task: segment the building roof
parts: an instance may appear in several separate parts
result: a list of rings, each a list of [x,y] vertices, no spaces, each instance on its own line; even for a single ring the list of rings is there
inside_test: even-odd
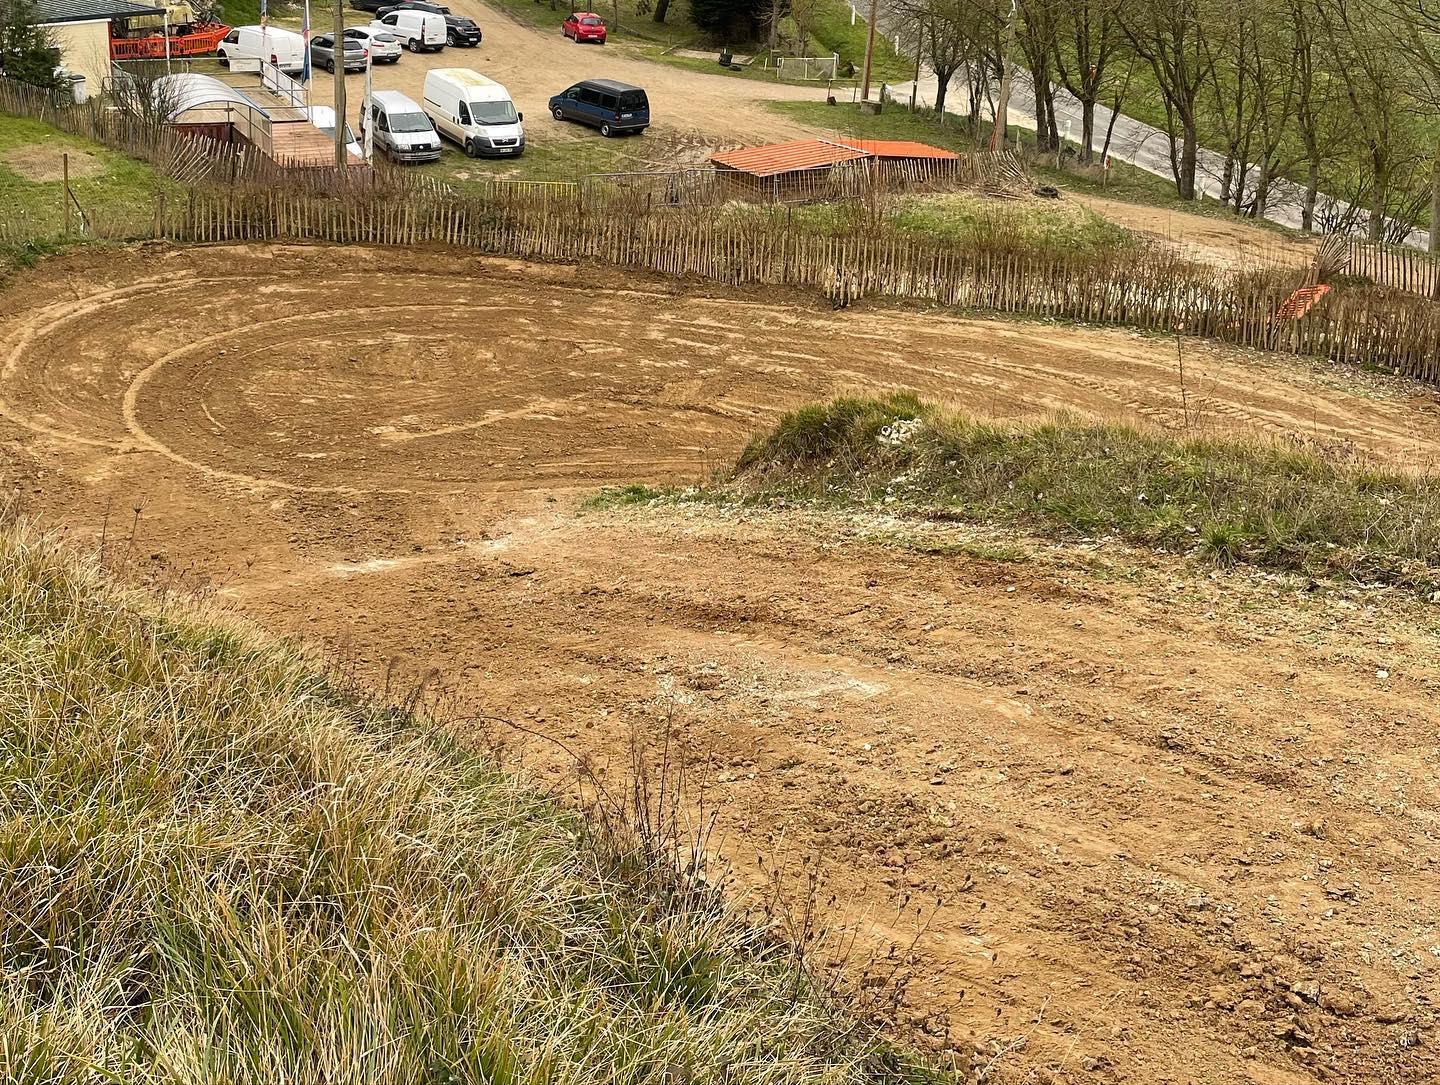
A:
[[[711,156],[711,161],[720,166],[737,170],[759,177],[769,177],[781,174],[823,168],[864,158],[953,159],[959,157],[955,153],[912,141],[845,140],[810,139],[738,149]]]
[[[35,0],[33,7],[33,17],[36,24],[49,25],[63,23],[140,16],[165,15],[165,8],[132,2],[128,0]]]
[[[710,160],[718,165],[762,177],[826,167],[871,156],[868,152],[827,140],[809,139],[740,149],[713,155]]]
[[[190,110],[216,106],[235,105],[249,108],[268,117],[268,111],[257,106],[236,89],[211,76],[195,73],[176,73],[158,78],[152,88],[156,104],[164,107],[173,122]]]
[[[942,159],[955,159],[959,156],[954,152],[913,141],[893,140],[856,140],[846,139],[843,144],[881,158]]]

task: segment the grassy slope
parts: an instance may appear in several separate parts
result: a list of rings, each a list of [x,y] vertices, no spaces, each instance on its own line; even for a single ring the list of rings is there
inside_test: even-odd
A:
[[[779,943],[738,919],[713,890],[678,873],[673,861],[563,809],[453,745],[437,727],[341,693],[298,655],[193,606],[182,610],[122,595],[42,539],[0,530],[0,1001],[0,1080],[17,1085],[252,1082],[361,1083],[754,1082],[895,1081],[896,1058],[810,987]]]
[[[986,251],[1051,253],[1093,256],[1117,253],[1138,244],[1134,235],[1085,209],[1050,201],[1004,202],[968,194],[904,195],[873,205],[858,201],[796,205],[782,210],[734,203],[723,210],[726,215],[759,219],[782,214],[789,230],[824,235],[839,233],[867,234],[879,228],[946,241],[957,246]]]
[[[1030,426],[985,423],[949,413],[904,394],[884,399],[844,399],[795,411],[747,447],[717,496],[763,503],[798,500],[860,505],[945,519],[997,522],[1060,538],[1111,535],[1167,551],[1198,552],[1226,564],[1241,561],[1267,567],[1401,584],[1428,592],[1440,585],[1440,483],[1328,458],[1307,447],[1207,437],[1179,438],[1118,425],[1065,420]]]
[[[947,116],[943,124],[935,111],[922,110],[914,113],[902,106],[891,106],[879,115],[862,114],[856,107],[843,103],[834,107],[812,102],[771,102],[768,107],[800,122],[857,138],[882,139],[910,139],[953,150],[974,150],[976,143],[968,128],[959,119]],[[1177,199],[1173,182],[1116,161],[1107,179],[1097,170],[1068,166],[1062,170],[1047,164],[1048,158],[1031,163],[1031,172],[1037,179],[1068,189],[1135,203],[1224,218],[1233,217],[1213,201],[1189,202]],[[1291,232],[1264,221],[1245,220],[1254,225],[1286,233]],[[1033,149],[1034,134],[1022,133],[1023,143]]]
[[[39,121],[5,115],[0,126],[0,207],[4,208],[4,225],[18,234],[41,238],[63,230],[63,186],[61,180],[39,181],[29,179],[7,161],[12,156],[42,156],[44,161],[58,169],[61,153],[68,152],[76,158],[92,154],[100,163],[102,170],[91,176],[80,176],[78,165],[71,183],[73,193],[85,212],[100,221],[120,223],[150,213],[155,192],[162,188],[173,190],[175,186],[157,175],[148,165],[89,141],[75,138]]]

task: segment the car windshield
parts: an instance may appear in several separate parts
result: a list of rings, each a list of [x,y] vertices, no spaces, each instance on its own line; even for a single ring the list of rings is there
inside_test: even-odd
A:
[[[619,94],[619,108],[623,110],[638,110],[648,108],[648,102],[644,91],[630,91]]]
[[[472,102],[468,104],[476,123],[486,125],[500,125],[517,123],[518,118],[513,103],[509,101],[501,102]]]
[[[325,136],[333,141],[335,132],[334,124],[327,126],[316,125]],[[347,143],[354,143],[358,142],[355,137],[352,128],[347,124],[345,130],[345,138]]]
[[[597,18],[586,18],[581,20],[581,24],[587,26],[598,26],[602,25],[601,21]]]
[[[394,132],[410,133],[427,132],[433,130],[430,121],[423,113],[407,113],[403,114],[392,114],[389,118],[390,130]]]
[[[371,34],[372,40],[383,43],[388,43],[397,42],[398,40],[394,35],[383,32]]]

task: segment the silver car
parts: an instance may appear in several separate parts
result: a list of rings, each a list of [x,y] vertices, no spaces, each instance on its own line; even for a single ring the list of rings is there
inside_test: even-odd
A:
[[[342,35],[349,41],[357,42],[370,51],[371,60],[375,64],[398,62],[403,52],[401,41],[392,34],[382,31],[377,31],[367,26],[346,27]]]
[[[323,68],[328,72],[333,73],[338,65],[333,35],[319,35],[311,38],[310,46],[311,64]],[[367,65],[366,47],[359,42],[346,39],[343,43],[343,66],[346,71],[364,71]]]

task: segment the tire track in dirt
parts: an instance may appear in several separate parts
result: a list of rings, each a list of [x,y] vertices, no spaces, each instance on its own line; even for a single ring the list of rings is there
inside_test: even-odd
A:
[[[876,545],[923,529],[875,517],[800,521],[747,514],[584,512],[549,498],[610,483],[684,481],[732,460],[743,441],[789,406],[845,391],[912,389],[983,414],[1032,417],[1061,409],[1182,429],[1172,341],[864,307],[836,315],[806,299],[715,295],[650,279],[417,252],[243,247],[70,255],[18,279],[0,299],[12,347],[0,378],[2,448],[23,451],[11,473],[36,511],[84,533],[99,530],[109,506],[145,508],[135,549],[160,581],[183,570],[229,575],[223,591],[270,628],[343,647],[366,678],[441,672],[442,688],[619,766],[630,739],[674,727],[721,806],[728,851],[748,870],[760,854],[795,872],[811,851],[824,857],[828,915],[879,952],[916,938],[901,1013],[931,1043],[969,1036],[1010,1082],[1184,1080],[1213,1085],[1343,1080],[1372,1085],[1434,1077],[1434,933],[1438,637],[1432,611],[1392,594],[1298,591],[1272,578],[1217,574],[1117,551],[1037,551],[1015,564],[967,555],[963,529],[934,529],[943,554]],[[1187,365],[1215,405],[1198,432],[1269,432],[1356,445],[1383,463],[1428,463],[1440,446],[1435,394],[1288,361],[1187,344]],[[53,301],[56,277],[136,282],[130,294],[102,284],[68,320]],[[532,747],[527,764],[560,780],[554,753]],[[948,902],[923,931],[914,909],[940,896]]]

